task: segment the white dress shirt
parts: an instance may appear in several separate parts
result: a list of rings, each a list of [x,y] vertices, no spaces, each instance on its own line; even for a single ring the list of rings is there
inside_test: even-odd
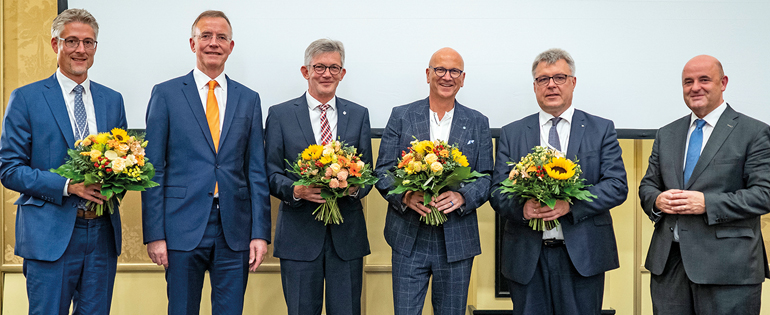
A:
[[[70,121],[74,137],[77,140],[82,140],[90,134],[97,134],[98,132],[92,94],[90,90],[90,79],[86,78],[84,82],[80,84],[84,87],[82,98],[86,112],[89,132],[85,134],[85,130],[78,130],[78,128],[74,112],[75,102],[75,95],[74,88],[79,84],[61,73],[60,69],[57,69],[55,76],[60,86],[63,96]],[[63,196],[70,196],[68,189],[70,179],[67,179],[63,189]]]
[[[448,142],[450,132],[453,119],[454,105],[452,109],[444,113],[444,115],[440,120],[437,113],[429,109],[430,115],[430,137],[431,141],[442,140]]]
[[[568,148],[571,125],[574,113],[574,108],[571,106],[559,116],[561,119],[556,126],[562,153],[566,156]],[[548,142],[549,135],[552,124],[551,119],[555,117],[545,112],[541,109],[539,112],[540,138],[540,145],[553,148]],[[543,231],[542,239],[556,239],[563,240],[564,238],[563,231],[560,226],[553,229]]]
[[[225,112],[227,100],[227,81],[224,71],[217,77],[212,79],[196,67],[193,71],[194,80],[200,96],[202,105],[205,113],[207,108],[208,95],[209,89],[209,81],[213,80],[217,82],[217,85],[214,89],[214,93],[217,100],[217,104],[219,108],[220,132],[224,121]]]
[[[321,130],[321,118],[322,110],[317,107],[323,104],[310,95],[309,90],[305,93],[307,101],[310,119],[315,139],[317,144],[321,145],[322,141]],[[336,95],[327,103],[330,107],[327,109],[326,114],[327,119],[331,132],[332,140],[337,140],[337,131],[338,115],[336,109]]]

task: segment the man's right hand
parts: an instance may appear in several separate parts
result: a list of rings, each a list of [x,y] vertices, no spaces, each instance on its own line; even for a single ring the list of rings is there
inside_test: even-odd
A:
[[[104,203],[102,202],[108,199],[100,193],[101,188],[101,184],[94,184],[87,186],[82,183],[70,183],[67,188],[67,192],[71,195],[76,195],[86,200],[94,202],[100,205]]]
[[[417,191],[407,191],[404,195],[402,202],[403,204],[417,212],[419,214],[424,217],[431,212],[431,209],[423,204],[424,200],[424,193]]]
[[[308,186],[298,185],[293,187],[293,194],[295,198],[304,199],[316,203],[326,203],[325,199],[321,195],[321,188],[314,186]]]
[[[157,240],[147,244],[147,251],[149,256],[153,263],[155,263],[158,265],[163,265],[167,269],[169,264],[168,261],[168,256],[166,242],[165,240]]]

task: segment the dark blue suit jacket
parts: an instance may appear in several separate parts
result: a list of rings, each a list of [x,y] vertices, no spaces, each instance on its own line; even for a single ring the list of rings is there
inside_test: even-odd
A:
[[[167,249],[187,251],[194,249],[201,242],[211,210],[215,186],[218,181],[221,223],[227,244],[234,251],[249,250],[250,239],[263,239],[270,242],[271,222],[269,196],[265,167],[261,108],[259,94],[239,83],[227,78],[227,100],[218,153],[215,149],[203,106],[191,71],[186,75],[156,85],[153,89],[147,111],[146,124],[147,156],[156,168],[155,180],[161,185],[148,190],[142,194],[144,243],[166,239]]]
[[[274,245],[274,256],[281,258],[302,261],[313,261],[322,251],[326,229],[323,222],[317,221],[312,213],[320,204],[303,200],[295,201],[293,197],[293,183],[298,179],[298,175],[285,171],[291,167],[286,161],[293,163],[301,152],[310,145],[316,143],[309,115],[307,99],[304,94],[298,98],[270,107],[266,124],[267,163],[271,194],[281,200]],[[344,222],[339,225],[330,224],[332,240],[337,253],[343,260],[357,259],[370,253],[365,220],[361,201],[371,189],[371,185],[360,188],[356,197],[347,196],[337,200]],[[362,161],[368,164],[372,163],[370,126],[368,110],[360,105],[338,97],[336,102],[338,119],[337,124],[337,138],[349,145],[356,147],[361,155]]]
[[[393,250],[407,256],[411,254],[414,247],[419,224],[419,214],[411,209],[402,210],[403,195],[386,195],[389,191],[395,188],[394,179],[386,172],[394,170],[402,151],[407,151],[415,137],[419,140],[430,140],[430,112],[428,98],[394,108],[382,136],[376,170],[379,180],[376,187],[389,203],[386,220],[385,233],[386,240]],[[484,176],[471,183],[463,184],[456,191],[462,194],[465,199],[464,210],[458,209],[447,215],[448,220],[443,224],[448,263],[473,257],[481,253],[476,210],[489,199],[490,176]],[[461,152],[467,157],[471,169],[486,174],[491,174],[493,165],[492,154],[492,141],[487,117],[479,112],[464,106],[455,101],[454,117],[447,142],[451,145],[458,144]]]
[[[574,160],[581,166],[586,183],[593,186],[587,189],[598,197],[592,202],[574,200],[569,213],[559,219],[570,259],[578,272],[586,278],[619,267],[618,255],[610,210],[624,202],[628,191],[622,155],[613,122],[575,109],[571,125],[568,149],[565,157]],[[523,204],[518,197],[510,198],[496,190],[507,177],[511,169],[505,162],[517,162],[535,147],[540,145],[540,130],[538,113],[504,126],[501,131],[493,181],[491,205],[501,216],[507,219],[502,247],[502,272],[505,277],[521,284],[528,284],[535,271],[542,245],[542,232],[532,230],[523,216]]]
[[[75,226],[77,205],[82,198],[75,196],[63,197],[66,179],[48,170],[62,166],[67,157],[67,149],[74,149],[75,140],[66,105],[59,83],[54,75],[46,79],[18,88],[12,92],[5,115],[0,142],[0,179],[4,186],[21,194],[14,204],[17,204],[15,254],[27,259],[54,261],[61,257],[69,243]],[[126,128],[127,124],[122,96],[116,91],[91,81],[90,86],[95,112],[98,132],[108,132],[113,128]],[[110,218],[113,228],[117,254],[121,254],[121,224],[119,210],[117,206]]]

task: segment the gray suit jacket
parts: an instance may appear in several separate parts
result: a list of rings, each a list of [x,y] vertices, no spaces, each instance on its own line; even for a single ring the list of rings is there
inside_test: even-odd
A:
[[[649,167],[640,185],[639,194],[643,210],[655,224],[655,228],[645,266],[652,274],[659,275],[663,272],[673,239],[673,229],[678,220],[679,227],[679,242],[683,264],[690,281],[700,284],[735,285],[760,283],[770,274],[761,233],[760,216],[770,211],[770,126],[733,110],[728,104],[726,109],[719,119],[696,165],[688,183],[683,182],[683,170],[686,142],[690,119],[689,115],[677,120],[658,131],[649,160]],[[701,215],[671,215],[662,213],[655,206],[655,200],[660,193],[670,189],[683,189],[703,192],[705,199],[706,212]]]
[[[386,173],[393,170],[401,156],[401,151],[406,151],[415,137],[419,140],[430,139],[430,125],[429,103],[428,98],[394,108],[382,136],[375,172],[379,179],[376,187],[389,203],[386,220],[385,233],[386,240],[393,250],[408,256],[413,250],[419,225],[419,214],[411,209],[402,210],[403,195],[386,195],[389,191],[395,188],[394,179]],[[463,184],[457,190],[465,199],[465,207],[463,211],[459,209],[450,213],[447,221],[443,224],[448,261],[453,262],[473,257],[481,253],[477,219],[475,210],[489,199],[490,176],[484,176],[471,183]],[[447,141],[450,145],[458,144],[461,152],[467,157],[471,169],[482,173],[491,174],[493,166],[491,136],[487,117],[479,112],[464,106],[455,101],[455,110],[449,137]]]

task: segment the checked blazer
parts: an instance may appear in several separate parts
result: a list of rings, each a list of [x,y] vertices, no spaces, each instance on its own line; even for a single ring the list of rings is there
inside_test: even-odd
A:
[[[429,99],[421,100],[394,108],[382,136],[377,164],[375,172],[379,179],[376,187],[388,202],[385,231],[385,239],[394,251],[408,256],[414,248],[418,229],[420,224],[418,213],[402,206],[403,194],[395,195],[386,195],[389,191],[395,188],[394,179],[388,172],[394,170],[402,151],[406,151],[415,137],[419,140],[430,140],[430,118]],[[473,182],[462,184],[455,190],[462,194],[465,200],[465,206],[450,213],[447,220],[443,225],[448,263],[471,258],[481,253],[476,210],[489,199],[490,176],[484,176]],[[455,101],[455,113],[447,142],[451,145],[457,144],[461,152],[467,157],[471,169],[486,174],[491,174],[493,169],[492,142],[488,118],[479,112],[464,106]]]

